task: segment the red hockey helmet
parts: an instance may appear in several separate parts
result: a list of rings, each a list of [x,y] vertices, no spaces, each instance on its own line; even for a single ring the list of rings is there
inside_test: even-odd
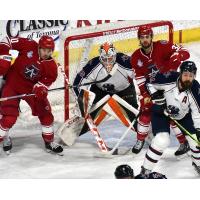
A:
[[[140,26],[138,30],[138,33],[137,34],[139,39],[142,35],[151,35],[152,38],[153,36],[153,31],[151,27],[146,25],[144,26]]]
[[[41,37],[39,41],[39,47],[42,48],[52,49],[52,52],[54,50],[55,46],[53,38],[49,36],[44,35],[44,36]]]

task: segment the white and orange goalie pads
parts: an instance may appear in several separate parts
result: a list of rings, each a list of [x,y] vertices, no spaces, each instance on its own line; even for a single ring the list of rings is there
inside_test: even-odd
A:
[[[112,116],[120,121],[127,127],[129,127],[131,123],[121,105],[122,105],[131,111],[136,117],[138,114],[138,110],[134,108],[129,104],[117,95],[113,95],[111,98],[109,94],[103,98],[98,102],[94,105],[92,107],[89,103],[93,102],[95,97],[95,94],[89,91],[84,91],[83,93],[84,99],[81,106],[82,106],[81,111],[81,116],[75,116],[69,119],[58,129],[57,133],[64,143],[69,146],[73,145],[76,139],[79,135],[83,127],[87,115],[94,111],[101,106],[104,105],[100,111],[98,113],[94,120],[93,120],[95,125],[97,126],[108,116]],[[133,126],[131,129],[134,130]]]

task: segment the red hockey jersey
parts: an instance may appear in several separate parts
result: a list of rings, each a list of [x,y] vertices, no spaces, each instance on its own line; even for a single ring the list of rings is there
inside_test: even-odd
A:
[[[47,86],[49,86],[56,80],[57,76],[57,65],[53,59],[52,58],[48,60],[40,60],[38,52],[38,45],[36,41],[30,40],[26,38],[5,38],[7,39],[0,43],[0,49],[5,48],[12,50],[17,50],[19,53],[13,65],[11,66],[6,75],[6,84],[13,88],[16,92],[20,94],[23,93],[31,93],[32,91],[33,86],[38,82],[40,82]]]
[[[181,46],[176,45],[164,40],[160,40],[160,41],[153,42],[153,44],[151,52],[147,55],[143,52],[141,48],[136,50],[132,55],[131,58],[131,64],[135,72],[136,79],[141,93],[145,92],[146,90],[145,86],[145,82],[147,78],[153,79],[157,73],[158,72],[165,73],[171,70],[175,70],[176,71],[181,63],[181,61],[183,61],[189,58],[190,56],[189,52],[184,48]],[[178,54],[180,59],[173,62],[171,59],[172,57],[175,53]]]

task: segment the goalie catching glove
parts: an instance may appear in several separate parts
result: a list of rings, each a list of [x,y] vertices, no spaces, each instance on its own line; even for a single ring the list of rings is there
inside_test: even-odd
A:
[[[35,84],[33,88],[33,92],[35,95],[37,99],[42,99],[46,98],[48,94],[48,90],[47,86],[46,86],[43,84],[39,82]]]

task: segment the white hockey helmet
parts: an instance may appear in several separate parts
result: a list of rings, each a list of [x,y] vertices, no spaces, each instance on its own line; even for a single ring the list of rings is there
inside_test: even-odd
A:
[[[113,66],[116,60],[116,51],[112,43],[106,42],[104,43],[100,46],[99,52],[100,54],[100,61],[106,68],[110,66]]]

